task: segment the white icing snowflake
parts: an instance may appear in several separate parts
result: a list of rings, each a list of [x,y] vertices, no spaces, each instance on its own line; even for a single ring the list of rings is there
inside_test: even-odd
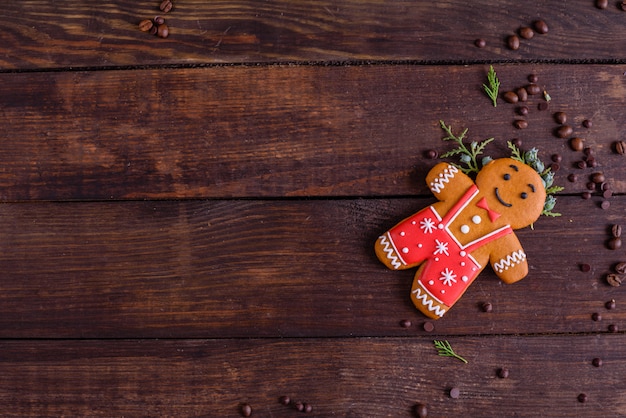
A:
[[[440,242],[440,241],[436,239],[436,249],[433,254],[435,255],[440,254],[444,254],[449,257],[448,248],[448,242]]]
[[[443,281],[443,284],[448,286],[452,286],[453,284],[457,282],[456,277],[458,277],[454,274],[453,270],[446,268],[445,270],[441,272],[442,277],[439,278],[439,280]]]
[[[429,234],[433,232],[435,228],[435,222],[431,219],[433,218],[424,218],[420,223],[420,227],[424,232],[425,233]]]

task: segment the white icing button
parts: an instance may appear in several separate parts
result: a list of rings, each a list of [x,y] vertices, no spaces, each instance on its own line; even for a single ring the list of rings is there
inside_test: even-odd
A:
[[[402,252],[406,254],[407,253],[409,252],[409,249],[406,247],[405,246],[402,250]]]
[[[465,251],[461,251],[460,254],[461,257],[465,257],[466,256],[466,252]]]
[[[439,292],[441,292],[441,294],[445,294],[445,290],[443,289]]]
[[[463,234],[467,234],[470,230],[469,226],[467,225],[462,225],[460,229]]]
[[[439,224],[438,227],[439,229],[443,229],[444,227],[444,225],[443,224]]]
[[[472,218],[472,222],[475,224],[480,224],[482,219],[481,218],[479,215],[474,215]]]
[[[438,262],[439,260],[439,258],[437,257],[435,257],[434,261]]]
[[[404,231],[403,230],[400,234],[400,236],[405,236],[406,235]]]
[[[467,282],[468,281],[468,277],[466,276],[462,276],[462,280],[463,282]]]
[[[432,280],[431,279],[428,283],[430,284],[428,285],[434,285],[434,281]]]
[[[417,246],[419,247],[417,248],[422,248],[422,244],[420,243],[419,242]]]
[[[461,262],[460,264],[461,266],[465,266],[465,262]]]
[[[412,221],[412,225],[416,225],[416,221]]]
[[[472,271],[476,271],[478,269],[476,267],[472,267]]]

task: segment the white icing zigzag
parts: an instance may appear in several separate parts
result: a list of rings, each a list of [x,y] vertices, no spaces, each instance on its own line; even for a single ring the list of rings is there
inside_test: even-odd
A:
[[[379,237],[381,245],[383,245],[383,251],[386,253],[387,257],[390,261],[392,266],[396,269],[401,268],[402,264],[399,259],[395,254],[394,256],[395,251],[393,247],[390,242],[385,235]]]
[[[416,300],[419,300],[429,311],[434,312],[437,316],[441,317],[445,314],[446,310],[442,309],[438,306],[433,306],[433,300],[428,298],[428,296],[426,293],[422,293],[420,288],[417,288],[411,292],[415,295]]]
[[[431,192],[438,193],[445,188],[445,183],[449,183],[450,179],[454,178],[454,175],[458,172],[458,168],[449,164],[448,167],[441,173],[440,173],[438,178],[432,181],[430,184]]]
[[[526,259],[526,254],[521,250],[516,251],[502,259],[494,264],[494,270],[499,273],[501,273],[508,269],[509,267],[513,267],[521,262]]]

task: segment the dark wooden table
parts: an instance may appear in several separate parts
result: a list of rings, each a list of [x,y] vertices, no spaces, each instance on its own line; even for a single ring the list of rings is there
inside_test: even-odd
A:
[[[26,1],[4,2],[0,14],[0,220],[0,406],[2,416],[107,416],[237,417],[248,403],[257,417],[295,417],[303,414],[277,400],[283,395],[312,406],[311,416],[368,417],[411,417],[416,404],[426,404],[431,416],[495,417],[516,416],[610,417],[626,416],[626,298],[623,288],[606,285],[605,275],[626,258],[625,249],[607,250],[611,224],[626,224],[626,160],[611,147],[626,137],[626,12],[613,0],[602,10],[592,1],[316,1],[177,1],[165,17],[171,33],[165,40],[140,31],[137,24],[158,14],[159,1]],[[437,161],[424,157],[425,150],[448,151],[438,120],[469,130],[468,141],[495,137],[486,150],[492,156],[507,156],[506,140],[520,139],[525,150],[536,146],[545,162],[560,154],[558,218],[544,218],[518,233],[529,259],[530,275],[519,283],[504,286],[489,267],[430,333],[423,328],[427,320],[409,301],[413,270],[390,272],[374,257],[373,244],[380,233],[434,200],[423,179]],[[503,92],[525,85],[531,73],[551,97],[548,110],[537,110],[543,95],[529,97],[528,129],[515,129],[516,107],[500,99],[496,108],[482,90],[490,64],[497,72]],[[556,111],[564,111],[574,131],[594,153],[598,167],[576,168],[585,155],[554,135]],[[522,41],[518,51],[507,48],[507,37],[542,18],[550,31]],[[614,196],[581,199],[592,172],[603,172]],[[447,340],[469,363],[438,356],[432,340]],[[508,378],[497,377],[501,367],[509,370]],[[492,312],[482,312],[482,303],[492,303]],[[480,37],[487,43],[483,49],[473,44]]]

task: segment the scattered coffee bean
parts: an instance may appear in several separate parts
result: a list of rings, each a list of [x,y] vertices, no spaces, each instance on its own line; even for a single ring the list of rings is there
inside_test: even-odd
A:
[[[521,27],[518,32],[520,37],[527,40],[533,38],[534,35],[534,31],[529,27]]]
[[[290,404],[291,400],[289,396],[285,395],[279,398],[279,403],[285,406],[287,406]]]
[[[526,129],[528,126],[528,122],[525,120],[515,120],[514,123],[515,128],[520,129]]]
[[[621,248],[622,244],[621,238],[618,238],[614,237],[609,240],[607,245],[609,249],[614,250]]]
[[[516,93],[518,97],[520,102],[526,102],[528,98],[528,94],[525,88],[523,87],[519,87],[521,88],[516,89],[515,93]]]
[[[578,402],[583,403],[587,402],[587,395],[583,393],[580,393],[577,398]]]
[[[529,76],[528,74],[527,80],[531,83],[537,83],[538,81],[538,76],[535,74],[530,74]]]
[[[252,414],[252,409],[250,405],[246,403],[245,403],[241,405],[241,415],[244,417],[250,417]]]
[[[607,8],[608,6],[608,0],[596,0],[595,3],[595,4],[597,8],[602,10]]]
[[[603,363],[601,359],[599,358],[596,358],[592,359],[592,365],[595,367],[601,367]]]
[[[152,29],[154,25],[152,21],[148,19],[146,19],[139,22],[139,29],[143,32],[148,32]]]
[[[604,190],[602,194],[602,196],[606,199],[608,199],[612,197],[612,193],[614,193],[610,190]]]
[[[155,16],[153,20],[154,24],[159,25],[161,25],[165,23],[165,19],[163,17],[159,16]]]
[[[535,29],[536,32],[540,34],[544,34],[548,33],[549,29],[547,24],[545,21],[541,20],[536,20],[533,25]]]
[[[585,119],[582,123],[583,127],[587,128],[591,128],[592,126],[592,121],[588,119]]]
[[[300,412],[303,412],[305,407],[304,408],[304,404],[301,402],[299,401],[295,403],[294,406],[295,409]]]
[[[456,387],[454,387],[449,390],[449,396],[454,399],[458,399],[460,396],[460,389]]]
[[[587,167],[593,168],[597,167],[598,164],[596,160],[593,156],[590,156],[586,158],[586,162],[585,162]]]
[[[520,41],[518,36],[514,35],[510,35],[507,39],[507,46],[512,50],[518,50],[520,46]]]
[[[605,308],[608,310],[612,310],[616,308],[616,303],[615,299],[611,299],[611,300],[606,302],[605,304]]]
[[[570,147],[573,151],[582,151],[584,147],[584,139],[577,137],[575,137],[570,139],[569,143]],[[567,130],[565,128],[564,132],[560,132],[560,128],[558,131],[557,129],[557,136],[563,138],[565,137],[560,135],[564,135],[567,136],[569,135],[565,135]],[[568,127],[570,126],[564,125],[563,126],[564,127]]]
[[[614,268],[615,272],[619,274],[626,274],[626,262],[621,262],[614,266]]]
[[[482,311],[486,313],[490,313],[493,311],[493,307],[491,303],[487,302],[486,302],[481,305],[481,307]]]
[[[527,106],[520,106],[516,109],[516,113],[521,116],[527,116],[529,112],[529,110]]]
[[[518,138],[513,138],[511,142],[518,148],[521,148],[522,144],[522,140]]]
[[[594,312],[591,317],[593,321],[601,321],[602,319],[602,317],[600,313]]]
[[[591,266],[589,264],[583,263],[585,264],[580,264],[580,270],[583,272],[589,272],[591,270]]]
[[[616,153],[620,155],[625,155],[626,153],[626,141],[617,141],[613,143],[613,148]]]
[[[583,150],[584,155],[589,156],[593,155],[594,153],[593,149],[590,147],[585,147]]]
[[[167,13],[171,11],[173,6],[172,2],[169,0],[163,0],[160,5],[159,8],[162,12]]]
[[[536,95],[541,93],[541,89],[538,84],[532,83],[530,84],[528,84],[525,88],[528,94],[531,95]]]
[[[571,182],[573,183],[577,181],[578,176],[576,174],[572,173],[570,174],[569,174],[567,178],[569,182]]]
[[[424,152],[424,157],[428,159],[435,159],[438,157],[438,153],[437,151],[433,149],[429,149]]]
[[[609,209],[610,205],[610,202],[607,200],[603,200],[600,205],[601,209],[605,210]],[[615,240],[619,240],[619,238],[614,238]],[[620,245],[621,247],[621,244]]]
[[[551,160],[554,162],[559,163],[562,161],[562,156],[559,154],[552,154],[551,156]]]
[[[543,101],[539,103],[537,107],[538,107],[538,110],[543,111],[547,110],[549,107],[549,106],[548,102]]]
[[[556,163],[552,163],[550,166],[550,168],[552,172],[556,172],[560,170],[560,164]]]
[[[618,326],[614,324],[610,324],[608,327],[608,331],[612,333],[617,333],[619,331]]]
[[[515,92],[511,91],[506,91],[508,92],[503,93],[503,99],[508,103],[514,104],[518,102],[519,101],[519,97],[518,96]]]
[[[428,415],[428,410],[426,405],[424,404],[419,403],[414,406],[414,411],[415,415],[419,418],[426,418]]]
[[[587,167],[587,163],[584,161],[577,161],[575,164],[576,167],[580,169],[583,169]]]
[[[404,328],[410,328],[412,324],[410,320],[406,319],[400,321],[400,326]]]
[[[622,1],[620,5],[621,10],[626,11],[626,1]]]
[[[474,45],[479,48],[483,48],[486,47],[486,41],[484,39],[480,38],[475,40]]]
[[[582,193],[581,194],[582,199],[587,200],[591,198],[591,193],[587,191]]]
[[[567,125],[561,125],[555,132],[557,137],[562,138],[566,138],[571,136],[573,132],[573,128],[571,126]],[[581,146],[580,151],[583,147]]]
[[[423,327],[424,331],[429,332],[430,332],[434,331],[435,327],[433,322],[427,321],[423,323]]]
[[[509,370],[506,368],[501,368],[497,370],[497,374],[499,378],[508,378],[509,374]]]
[[[554,114],[554,118],[557,123],[561,124],[561,125],[566,123],[567,119],[567,116],[565,112],[557,112]]]
[[[609,285],[614,287],[618,287],[621,285],[623,278],[622,276],[617,274],[610,273],[606,275],[606,280]]]
[[[604,182],[600,184],[600,188],[602,191],[611,190],[611,187],[609,183],[608,182]]]
[[[596,172],[592,174],[591,174],[590,178],[595,184],[599,184],[605,181],[605,177],[603,173],[601,172]]]
[[[305,403],[303,405],[303,412],[307,413],[311,413],[313,409],[311,404]]]
[[[169,29],[167,25],[165,24],[160,24],[162,25],[158,25],[158,28],[157,35],[162,38],[167,38],[169,35]]]
[[[591,191],[594,191],[596,188],[596,184],[592,182],[588,182],[586,185],[586,188]]]

